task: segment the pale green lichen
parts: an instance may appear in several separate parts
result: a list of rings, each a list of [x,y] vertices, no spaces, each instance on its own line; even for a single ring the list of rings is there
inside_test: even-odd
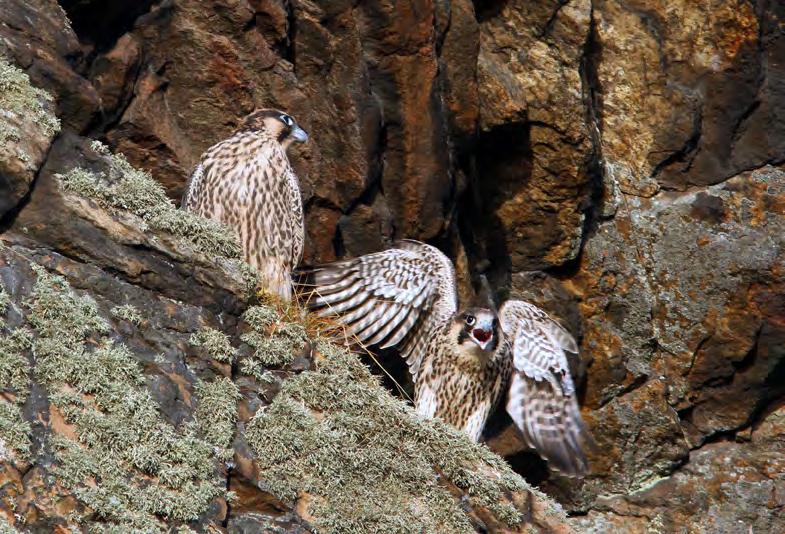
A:
[[[20,532],[14,527],[8,523],[4,517],[0,516],[0,534],[20,534]]]
[[[231,344],[227,335],[220,331],[209,327],[204,327],[190,336],[189,341],[192,345],[202,347],[205,349],[210,357],[216,360],[227,363],[233,361],[235,351]]]
[[[266,489],[281,499],[293,501],[304,491],[314,497],[309,509],[318,532],[358,533],[363,532],[449,533],[474,531],[460,503],[443,482],[453,483],[467,493],[476,504],[487,507],[502,521],[513,524],[522,520],[519,512],[502,498],[506,491],[525,491],[529,487],[502,460],[483,446],[471,442],[462,433],[435,420],[422,420],[411,409],[392,397],[356,358],[330,345],[322,344],[319,348],[324,357],[316,371],[307,371],[287,380],[271,405],[257,413],[249,424],[246,436],[256,454]]]
[[[11,300],[2,283],[0,281],[0,315],[5,314],[11,302]]]
[[[161,185],[149,173],[135,168],[120,154],[113,154],[103,145],[96,141],[91,145],[93,149],[104,157],[107,163],[107,172],[97,173],[81,168],[75,168],[64,174],[57,175],[63,190],[93,199],[105,208],[126,210],[138,216],[152,229],[168,233],[188,241],[199,251],[203,253],[231,258],[239,257],[241,250],[237,238],[230,230],[214,221],[205,219],[194,214],[177,209]]]
[[[16,396],[17,403],[23,403],[29,394],[30,384],[29,370],[30,366],[26,353],[31,346],[32,338],[30,331],[24,328],[17,328],[9,333],[0,336],[0,391],[11,392]]]
[[[29,458],[30,450],[30,438],[31,428],[29,423],[25,420],[19,407],[12,403],[0,398],[0,462],[15,459],[25,461]]]
[[[52,97],[45,91],[31,85],[29,78],[24,72],[12,65],[4,58],[0,56],[0,118],[0,145],[10,141],[21,141],[19,130],[11,126],[9,120],[11,116],[23,117],[25,121],[30,121],[36,124],[45,135],[50,136],[60,131],[59,119],[49,112],[45,103],[51,101]]]
[[[243,318],[252,330],[242,335],[241,340],[255,349],[252,356],[243,360],[241,368],[246,374],[257,375],[263,366],[280,366],[291,362],[307,341],[305,330],[301,324],[280,320],[278,313],[272,308],[268,306],[253,306],[246,311]]]
[[[200,430],[205,439],[214,446],[219,457],[228,460],[233,456],[232,444],[237,416],[237,403],[241,397],[238,387],[230,378],[220,377],[210,382],[198,381],[196,386],[197,406],[195,414],[195,419]]]
[[[221,479],[216,478],[214,446],[200,436],[196,424],[187,424],[177,428],[165,421],[149,391],[144,386],[144,376],[140,365],[128,348],[121,344],[113,344],[107,337],[107,323],[99,316],[95,302],[88,297],[75,295],[63,278],[51,275],[39,267],[33,267],[39,277],[27,302],[28,320],[39,336],[32,341],[36,360],[35,375],[49,392],[51,402],[75,430],[77,442],[58,435],[50,442],[56,461],[53,472],[65,486],[102,521],[90,531],[107,532],[164,532],[167,527],[161,520],[186,521],[194,520],[205,512],[213,499],[225,493]]]
[[[129,303],[124,305],[114,307],[111,311],[112,315],[120,319],[131,323],[137,326],[141,325],[143,318],[141,314],[137,308]]]
[[[245,293],[249,295],[253,295],[259,286],[261,281],[260,275],[258,271],[243,260],[235,258],[228,259],[229,264],[238,269],[243,280]]]

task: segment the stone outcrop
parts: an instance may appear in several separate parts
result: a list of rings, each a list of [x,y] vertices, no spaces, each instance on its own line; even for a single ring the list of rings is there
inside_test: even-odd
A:
[[[4,532],[342,532],[351,531],[472,532],[478,530],[571,533],[563,510],[513,472],[500,457],[438,421],[423,421],[402,401],[394,398],[356,357],[320,338],[321,323],[302,317],[298,308],[255,302],[255,274],[237,259],[238,246],[223,228],[176,209],[157,182],[102,145],[67,132],[57,139],[40,171],[32,195],[0,239],[0,524]]]
[[[0,115],[3,121],[0,125],[0,217],[15,208],[28,192],[38,170],[42,165],[53,138],[60,128],[59,120],[54,116],[51,103],[51,96],[46,92],[31,85],[28,76],[14,66],[0,59]]]
[[[553,478],[499,414],[487,440],[515,469],[566,507],[572,529],[591,532],[783,532],[782,402],[785,397],[785,290],[783,286],[785,203],[783,107],[784,7],[768,0],[686,1],[553,0],[362,2],[291,0],[34,1],[0,0],[0,49],[24,98],[11,105],[0,92],[1,129],[18,139],[0,146],[0,230],[21,278],[7,293],[28,298],[38,276],[23,265],[38,263],[95,299],[114,339],[131,338],[151,379],[146,386],[174,425],[191,419],[196,378],[238,377],[236,368],[189,349],[188,337],[206,325],[230,334],[231,346],[253,352],[253,343],[242,342],[248,275],[233,261],[202,256],[206,241],[184,242],[168,215],[172,205],[154,213],[117,211],[118,191],[78,201],[55,187],[54,174],[64,174],[84,194],[85,178],[114,171],[84,138],[99,139],[162,184],[167,195],[176,200],[197,157],[256,106],[285,108],[310,132],[312,141],[292,154],[307,205],[308,263],[379,250],[400,237],[427,239],[455,258],[465,295],[478,269],[487,272],[500,297],[518,296],[535,302],[559,317],[580,340],[581,354],[572,361],[585,415],[599,446],[592,456],[593,473],[580,483]],[[238,463],[237,502],[208,515],[216,526],[231,516],[235,531],[254,531],[255,514],[272,515],[284,531],[308,531],[308,514],[257,494],[259,468]],[[139,328],[107,311],[130,303],[151,317]],[[28,423],[45,407],[46,393],[39,384],[21,414]],[[20,478],[12,490],[32,496],[46,481],[40,474]],[[259,405],[240,400],[240,426],[249,425]],[[157,353],[196,370],[160,371]],[[220,235],[191,221],[188,229],[227,248]],[[16,299],[6,320],[19,327],[27,308]],[[285,391],[276,410],[293,410],[297,391]],[[250,362],[249,375],[280,363]],[[89,173],[68,176],[68,165],[78,162]],[[49,503],[41,518],[66,517]],[[269,404],[281,385],[269,385],[262,404]],[[503,528],[483,514],[476,517],[493,531]],[[235,443],[235,450],[252,457],[253,445]],[[285,365],[316,366],[306,355]],[[40,437],[29,448],[40,451]]]

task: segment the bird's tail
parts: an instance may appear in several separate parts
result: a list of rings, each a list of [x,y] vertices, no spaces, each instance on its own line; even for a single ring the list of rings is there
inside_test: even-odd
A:
[[[259,260],[256,266],[259,276],[259,290],[267,292],[279,298],[286,303],[292,301],[292,284],[291,271],[288,263],[281,258],[271,257],[264,257]]]

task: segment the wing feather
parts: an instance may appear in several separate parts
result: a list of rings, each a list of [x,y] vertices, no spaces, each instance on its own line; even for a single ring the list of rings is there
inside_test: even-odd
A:
[[[435,247],[416,241],[404,240],[387,250],[325,265],[309,270],[300,271],[309,281],[307,305],[321,316],[334,316],[361,343],[368,346],[377,345],[383,348],[398,346],[410,369],[418,369],[424,345],[418,341],[427,336],[432,329],[450,319],[457,310],[457,295],[453,266],[449,259]]]
[[[536,306],[522,301],[508,301],[502,307],[499,314],[503,330],[509,340],[513,356],[513,368],[506,409],[529,445],[548,461],[550,466],[568,476],[584,476],[589,470],[584,447],[593,443],[590,435],[581,417],[575,394],[575,387],[570,373],[565,351],[577,353],[577,343],[567,331]]]

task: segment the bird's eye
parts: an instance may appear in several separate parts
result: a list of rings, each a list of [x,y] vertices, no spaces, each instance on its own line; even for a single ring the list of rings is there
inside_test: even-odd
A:
[[[467,315],[465,319],[465,321],[468,326],[472,326],[476,323],[476,319],[475,317],[471,315]]]
[[[281,117],[281,121],[287,126],[291,127],[294,123],[293,118],[287,115],[282,115]]]

